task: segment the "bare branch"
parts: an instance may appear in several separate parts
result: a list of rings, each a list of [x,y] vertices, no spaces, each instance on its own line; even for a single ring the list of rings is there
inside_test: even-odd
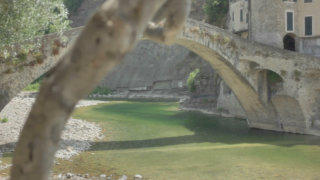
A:
[[[170,45],[174,43],[177,35],[181,32],[184,26],[184,24],[190,11],[191,4],[191,0],[170,0],[165,3],[154,17],[153,22],[150,22],[145,32],[145,37],[153,40],[157,42],[160,42],[165,44]]]

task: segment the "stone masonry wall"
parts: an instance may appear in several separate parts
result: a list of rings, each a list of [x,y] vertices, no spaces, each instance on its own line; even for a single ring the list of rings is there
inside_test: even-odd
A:
[[[234,95],[228,87],[221,79],[218,74],[214,71],[208,63],[196,54],[183,47],[176,45],[169,47],[148,41],[142,41],[132,53],[128,54],[122,64],[118,66],[102,81],[100,86],[107,87],[115,92],[107,97],[116,98],[130,98],[175,99],[185,99],[181,104],[181,108],[192,110],[199,110],[208,113],[212,113],[227,116],[245,117],[244,112]],[[187,84],[188,75],[197,68],[201,70],[197,76],[195,82],[196,87],[195,91],[191,93],[188,89]]]
[[[176,45],[169,47],[148,41],[141,41],[134,51],[127,56],[122,64],[117,67],[101,82],[101,86],[107,87],[115,92],[109,97],[116,98],[138,98],[161,99],[184,99],[180,106],[185,109],[198,110],[205,112],[229,116],[245,117],[245,115],[238,101],[234,95],[208,63],[199,56],[183,47]],[[74,27],[83,26],[88,19],[98,6],[99,6],[106,0],[84,0],[77,13],[71,15],[72,25]],[[200,68],[200,75],[197,79],[197,89],[195,93],[189,93],[186,82],[189,75],[195,68]],[[205,16],[202,9],[205,0],[198,0],[193,2],[193,6],[190,16],[194,19],[199,20],[203,20]]]

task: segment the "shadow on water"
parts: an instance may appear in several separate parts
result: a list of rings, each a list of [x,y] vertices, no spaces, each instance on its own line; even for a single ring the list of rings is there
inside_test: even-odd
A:
[[[118,104],[110,104],[106,106],[98,107],[100,106],[92,107],[95,112],[106,114],[110,113],[136,117],[164,121],[173,121],[185,127],[193,132],[193,135],[189,135],[174,137],[158,138],[142,140],[118,141],[112,141],[92,142],[94,145],[91,150],[95,151],[106,150],[116,150],[135,149],[153,147],[158,147],[174,145],[178,145],[196,143],[210,143],[237,144],[241,144],[245,143],[250,144],[255,143],[289,147],[297,145],[315,145],[320,146],[320,137],[308,135],[304,135],[255,129],[249,129],[245,120],[233,118],[224,118],[212,115],[208,115],[198,112],[177,112],[167,111],[162,108],[167,106],[167,104],[161,104],[164,106],[153,106],[149,103],[142,103],[138,105],[130,103],[122,103]],[[0,150],[4,150],[3,152],[9,152],[3,149],[13,149],[14,143],[10,143],[1,145],[0,146]],[[65,143],[70,144],[83,143],[80,141],[70,140],[74,142]],[[159,111],[163,112],[155,115],[154,115],[154,110]]]
[[[304,135],[255,129],[248,128],[246,121],[244,120],[233,118],[224,118],[212,115],[208,115],[198,112],[178,112],[167,119],[174,120],[182,120],[182,125],[193,132],[193,135],[180,136],[176,137],[159,138],[143,140],[117,141],[96,142],[92,149],[97,151],[104,150],[115,150],[134,149],[152,147],[157,147],[173,145],[177,145],[195,143],[203,143],[207,142],[212,143],[234,144],[251,143],[267,144],[279,146],[289,147],[297,145],[316,145],[320,146],[320,137],[308,135]],[[142,108],[143,107],[131,107],[135,110]]]

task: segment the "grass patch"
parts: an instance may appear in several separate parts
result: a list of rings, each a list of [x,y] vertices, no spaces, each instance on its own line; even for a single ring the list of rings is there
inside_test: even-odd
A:
[[[46,73],[42,75],[41,76],[26,87],[25,86],[24,91],[37,92],[39,91],[40,87],[41,84],[43,80],[47,75]]]
[[[39,91],[42,80],[41,78],[40,80],[36,80],[36,81],[30,84],[26,87],[25,86],[24,91],[36,92]],[[93,90],[90,94],[91,95],[96,94],[103,95],[107,95],[111,93],[112,91],[109,89],[105,87],[97,87],[97,88]]]
[[[125,173],[131,180],[134,174],[140,174],[146,179],[179,179],[183,180],[194,179],[318,179],[320,175],[320,137],[300,135],[259,130],[249,129],[245,120],[230,118],[225,118],[193,112],[178,111],[178,103],[166,102],[113,102],[95,106],[80,108],[75,111],[73,117],[87,120],[100,124],[104,131],[105,138],[94,145],[91,150],[85,152],[75,157],[70,161],[59,160],[60,164],[55,166],[53,172],[58,174],[70,172],[74,173],[95,175],[106,174],[113,174],[116,178]]]
[[[316,179],[320,177],[320,154],[319,137],[308,136],[249,129],[244,120],[225,118],[193,112],[179,112],[177,103],[113,102],[113,103],[77,109],[72,117],[84,119],[98,123],[103,127],[106,138],[95,144],[91,150],[74,158],[72,162],[66,161],[61,161],[61,165],[55,167],[54,172],[62,172],[87,173],[99,175],[103,173],[120,175],[125,174],[131,177],[135,174],[141,174],[148,179],[259,179],[263,178],[272,179]]]
[[[13,155],[13,153],[4,153],[0,159],[2,162],[2,164],[0,163],[2,165],[3,165],[7,164],[5,165],[11,164],[12,159]],[[10,173],[10,168],[5,169],[1,170],[0,171],[0,178],[1,180],[1,176],[8,176]]]
[[[40,86],[40,82],[37,82],[29,84],[25,89],[24,87],[24,91],[31,91],[32,92],[39,91]]]

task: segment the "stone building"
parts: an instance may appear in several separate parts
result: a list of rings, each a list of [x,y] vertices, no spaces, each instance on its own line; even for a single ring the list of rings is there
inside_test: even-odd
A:
[[[316,56],[320,56],[320,0],[230,0],[230,22],[229,27],[232,32],[239,34],[243,37],[262,43],[273,46]]]
[[[229,28],[232,32],[238,34],[243,37],[246,38],[248,38],[248,34],[249,16],[249,7],[248,0],[228,0],[230,1],[229,5],[230,12],[229,10],[230,15]]]

